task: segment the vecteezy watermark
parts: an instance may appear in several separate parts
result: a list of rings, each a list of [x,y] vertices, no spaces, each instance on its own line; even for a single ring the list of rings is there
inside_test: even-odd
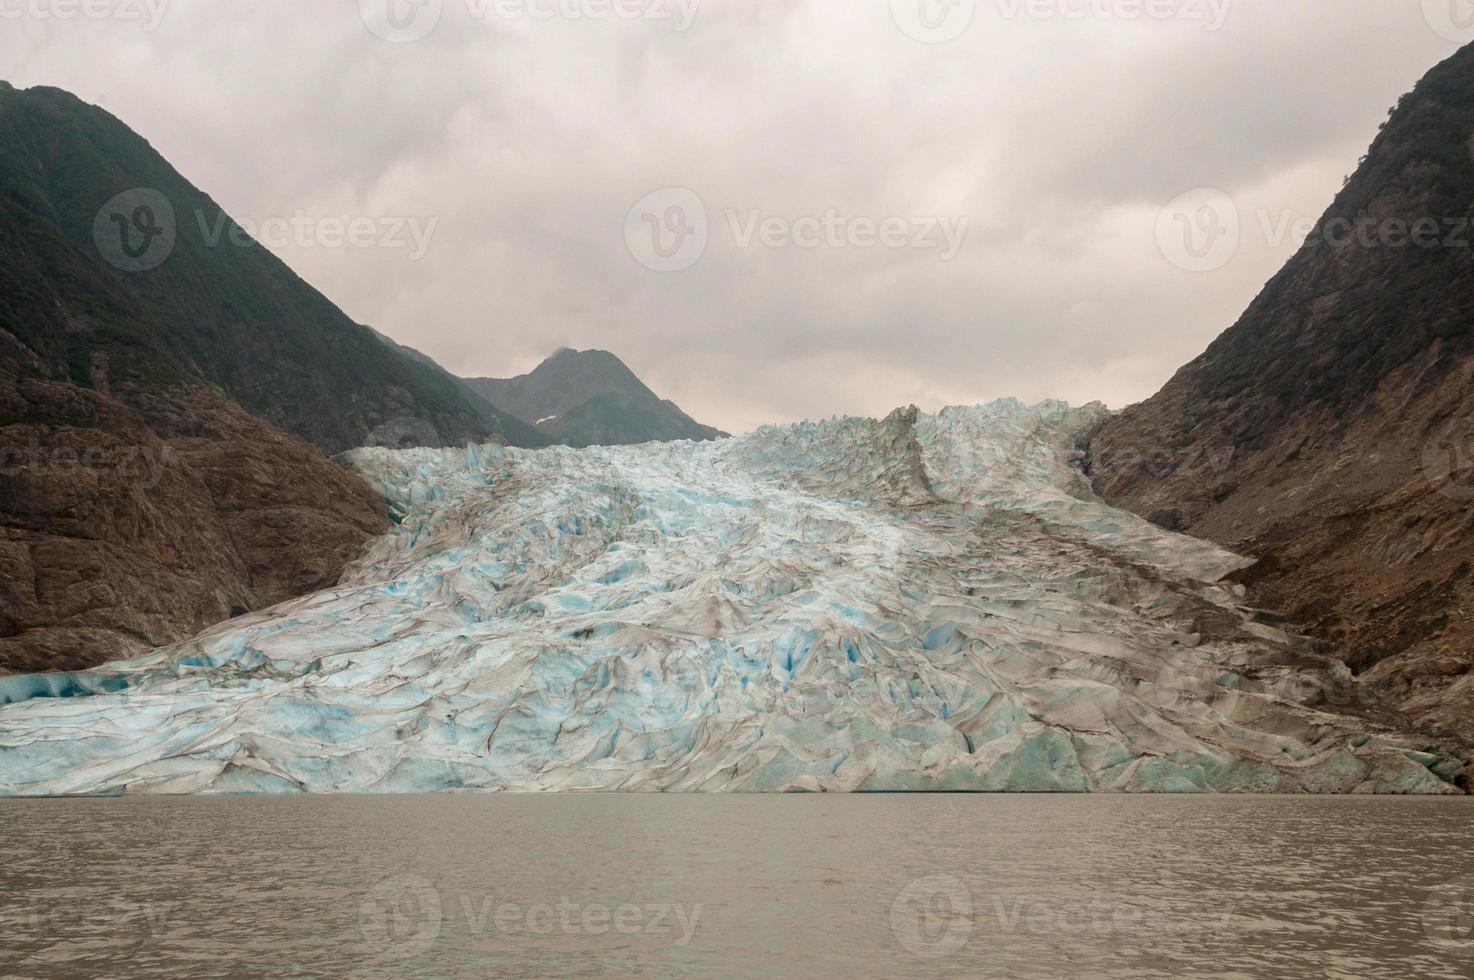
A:
[[[338,216],[316,217],[299,208],[291,215],[257,220],[249,218],[233,220],[222,211],[210,216],[202,210],[195,210],[194,217],[201,237],[207,247],[216,248],[225,243],[245,249],[259,243],[273,250],[293,246],[299,248],[407,250],[408,261],[418,261],[427,253],[440,219],[398,216]]]
[[[48,21],[95,20],[112,20],[138,23],[144,31],[151,32],[157,30],[172,0],[0,0],[0,20],[15,20],[28,19]]]
[[[1422,922],[1425,935],[1436,943],[1461,957],[1474,958],[1474,877],[1467,877],[1446,883],[1432,890],[1423,907]]]
[[[725,213],[727,226],[733,241],[739,248],[750,248],[756,243],[768,248],[831,249],[866,249],[876,247],[937,252],[941,261],[950,261],[957,256],[965,240],[971,219],[942,216],[887,217],[845,216],[831,208],[818,215],[806,215],[795,218],[764,214],[759,208],[741,212],[729,208]]]
[[[291,216],[234,220],[222,211],[194,210],[193,225],[205,247],[214,249],[227,245],[243,248],[265,245],[269,248],[384,249],[406,251],[409,261],[418,261],[428,252],[440,219],[409,216],[314,216],[299,208]],[[102,258],[120,271],[139,273],[159,268],[174,253],[180,237],[179,217],[169,198],[155,188],[134,188],[111,198],[96,214],[93,229],[94,242]]]
[[[849,216],[831,207],[820,213],[792,217],[765,213],[760,207],[746,210],[726,209],[723,222],[734,248],[753,248],[817,250],[888,248],[936,252],[943,262],[954,259],[964,244],[971,219],[942,216]],[[666,188],[645,196],[627,213],[624,229],[625,244],[630,254],[641,264],[655,271],[668,272],[687,270],[703,258],[710,240],[711,227],[706,205],[699,195],[687,188]]]
[[[667,903],[615,904],[574,900],[562,895],[556,903],[526,903],[496,900],[493,896],[464,893],[447,900],[433,883],[421,877],[406,875],[384,880],[375,886],[360,906],[359,928],[364,939],[381,953],[396,956],[412,956],[430,949],[447,929],[464,930],[477,937],[503,937],[523,942],[549,936],[640,936],[668,940],[677,948],[690,944],[699,926],[704,906]]]
[[[702,0],[466,0],[469,15],[476,20],[495,18],[506,20],[526,19],[543,21],[557,19],[580,21],[648,21],[670,24],[674,31],[683,32],[689,29],[698,14]]]
[[[470,19],[475,21],[502,20],[547,21],[557,19],[576,21],[644,21],[670,25],[675,32],[687,31],[695,20],[702,0],[461,0]],[[360,17],[375,36],[394,43],[411,43],[428,37],[439,26],[446,8],[445,0],[359,0]]]
[[[1462,45],[1474,40],[1474,0],[1422,0],[1423,15],[1427,23],[1440,37],[1457,44]]]
[[[366,434],[364,447],[376,447],[394,450],[418,448],[443,448],[445,444],[435,426],[424,419],[413,417],[392,419],[376,426]]]
[[[1181,912],[1144,908],[1135,904],[1113,903],[1097,898],[1075,903],[995,893],[979,904],[966,884],[954,876],[942,874],[925,877],[909,883],[895,898],[889,911],[892,934],[907,952],[924,959],[938,959],[961,952],[971,941],[985,947],[986,937],[974,939],[974,933],[1027,933],[1045,936],[1097,934],[1176,935],[1193,932],[1223,932],[1232,927],[1232,913],[1199,906]]]
[[[625,242],[628,252],[641,264],[654,271],[673,272],[685,270],[696,264],[705,253],[709,240],[709,220],[704,202],[695,192],[685,188],[672,187],[655,191],[639,200],[627,213],[624,230]]]
[[[1278,696],[1308,707],[1363,708],[1373,707],[1380,703],[1374,689],[1359,682],[1349,670],[1344,669],[1319,672],[1293,671],[1274,681],[1260,683],[1260,687]]]
[[[1180,474],[1191,477],[1196,481],[1210,480],[1223,475],[1231,469],[1237,451],[1231,443],[1176,448],[1155,448],[1151,449],[1113,448],[1089,456],[1087,474],[1102,469],[1112,472],[1143,472],[1157,479],[1164,479]]]
[[[890,0],[891,15],[897,26],[908,36],[923,43],[940,44],[955,40],[965,34],[976,17],[976,0]]]
[[[1297,248],[1310,241],[1336,249],[1459,249],[1474,254],[1474,222],[1467,216],[1378,217],[1364,212],[1351,217],[1316,218],[1287,210],[1257,209],[1249,222],[1233,197],[1219,188],[1201,188],[1186,192],[1169,202],[1158,215],[1155,232],[1158,249],[1173,265],[1190,272],[1208,272],[1223,268],[1236,256],[1246,235],[1258,234],[1265,245],[1274,250],[1286,245]]]
[[[1465,501],[1474,500],[1474,417],[1454,418],[1437,429],[1431,438],[1425,443],[1422,462],[1425,476],[1440,494],[1453,499]]]
[[[157,486],[168,467],[180,465],[180,460],[169,446],[151,447],[107,444],[80,447],[66,446],[43,447],[34,436],[27,445],[0,445],[0,477],[22,477],[28,475],[71,477],[85,471],[149,489]]]
[[[359,0],[359,14],[364,23],[375,36],[393,43],[411,43],[425,38],[438,26],[444,11],[444,0]]]
[[[174,206],[160,191],[150,188],[135,188],[120,193],[105,203],[95,216],[93,230],[94,243],[103,259],[119,270],[132,273],[144,272],[157,268],[173,253],[177,239],[177,227]]]
[[[1124,934],[1147,935],[1170,935],[1197,932],[1223,932],[1231,928],[1233,915],[1227,911],[1220,912],[1198,906],[1186,914],[1096,900],[1064,903],[994,895],[991,901],[993,917],[999,930],[1006,932],[1025,932],[1040,935]]]
[[[130,944],[157,941],[167,933],[170,907],[122,900],[80,903],[66,903],[36,898],[21,900],[11,897],[0,897],[0,943],[14,947],[30,943],[52,945],[70,940],[81,941],[104,935],[116,946],[125,947]]]
[[[1200,188],[1181,194],[1166,205],[1159,214],[1156,225],[1156,240],[1161,253],[1173,264],[1187,271],[1206,272],[1222,268],[1237,254],[1241,237],[1241,216],[1236,203],[1226,192],[1216,188]]]
[[[421,953],[431,948],[439,938],[443,924],[443,913],[439,891],[427,880],[409,874],[386,879],[378,883],[360,904],[359,932],[369,944],[380,952],[394,952],[405,957]]]
[[[1094,20],[1107,21],[1178,21],[1202,23],[1207,31],[1216,32],[1225,25],[1233,0],[997,0],[1001,14],[1007,21],[1022,18],[1074,21]]]
[[[932,959],[953,955],[965,947],[972,932],[973,897],[965,883],[951,875],[933,875],[911,882],[893,900],[890,910],[890,924],[893,935],[905,950],[918,957]]]
[[[1181,21],[1202,23],[1208,31],[1216,32],[1225,25],[1233,0],[995,0],[1000,17],[1006,21],[1025,19],[1077,22],[1087,20],[1135,22],[1140,21]],[[890,0],[891,15],[896,24],[907,36],[926,44],[942,44],[957,40],[969,30],[977,16],[978,0]]]

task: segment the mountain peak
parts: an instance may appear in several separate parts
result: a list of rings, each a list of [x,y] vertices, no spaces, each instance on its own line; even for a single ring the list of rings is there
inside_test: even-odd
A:
[[[658,397],[616,354],[598,349],[580,351],[566,346],[557,350],[528,374],[509,379],[482,378],[467,381],[476,393],[520,418],[529,421],[550,438],[574,446],[636,444],[653,441],[708,440],[725,436],[721,431],[696,423],[673,403]]]
[[[580,361],[612,363],[628,370],[621,359],[616,355],[606,350],[600,349],[591,349],[581,350],[571,347],[565,346],[559,348],[541,363],[539,367],[558,362]]]

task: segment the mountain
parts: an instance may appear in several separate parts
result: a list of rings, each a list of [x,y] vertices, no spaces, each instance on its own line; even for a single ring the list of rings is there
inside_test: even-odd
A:
[[[4,220],[0,256],[18,289],[0,309],[0,343],[12,359],[47,377],[88,384],[97,365],[104,365],[111,385],[153,389],[201,380],[218,387],[250,413],[333,454],[365,443],[373,429],[409,417],[430,428],[444,445],[496,438],[511,441],[445,372],[387,347],[245,234],[216,203],[177,173],[146,141],[108,113],[55,88],[20,90],[3,84],[0,88],[0,197]]]
[[[1211,544],[1167,532],[1094,498],[1076,464],[1075,444],[1106,410],[1006,402],[927,415],[900,409],[885,420],[847,419],[770,428],[736,439],[611,448],[594,453],[522,453],[495,447],[353,451],[347,459],[403,517],[332,589],[240,619],[131,663],[64,676],[0,678],[0,794],[350,792],[469,790],[1456,793],[1467,759],[1368,716],[1330,703],[1359,691],[1344,665],[1266,623],[1224,576],[1246,561]]]
[[[550,445],[552,440],[534,427],[507,412],[500,410],[476,392],[469,382],[451,374],[432,358],[418,350],[398,343],[375,329],[374,334],[385,344],[402,356],[424,366],[460,389],[471,408],[494,432],[499,433],[507,444],[525,448],[537,448]],[[443,443],[427,440],[413,443],[420,446],[443,445]],[[391,425],[387,430],[392,433],[395,427]],[[370,440],[371,445],[383,440]]]
[[[1234,325],[1151,399],[1104,423],[1089,441],[1089,471],[1100,494],[1167,527],[1205,537],[1260,560],[1240,576],[1268,604],[1310,628],[1328,647],[1430,730],[1474,738],[1474,229],[1474,47],[1467,47],[1429,73],[1395,108],[1364,159],[1306,242]]]
[[[384,501],[358,477],[326,459],[315,447],[251,416],[216,389],[194,387],[115,397],[92,388],[36,378],[17,379],[0,374],[0,673],[82,669],[141,654],[241,613],[332,585],[369,539],[389,527]]]
[[[474,392],[516,416],[535,424],[538,430],[555,442],[578,447],[597,445],[626,445],[660,441],[703,441],[724,438],[727,433],[696,423],[671,401],[658,398],[617,356],[602,350],[577,351],[564,348],[547,359],[532,372],[512,379],[471,379],[467,382]]]
[[[351,320],[264,249],[239,235],[218,207],[116,118],[57,89],[0,87],[0,672],[86,667],[175,642],[221,620],[335,583],[347,562],[389,524],[385,502],[358,477],[324,456],[369,442],[452,444],[519,436],[447,373],[397,352]]]

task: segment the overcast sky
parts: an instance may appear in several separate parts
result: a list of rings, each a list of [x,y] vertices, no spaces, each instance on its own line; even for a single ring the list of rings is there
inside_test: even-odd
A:
[[[430,354],[461,375],[520,374],[559,346],[607,348],[700,420],[737,432],[768,422],[980,401],[1007,395],[1127,404],[1148,396],[1232,322],[1296,246],[1293,225],[1323,212],[1398,97],[1474,32],[1454,19],[1462,0],[620,0],[404,0],[0,0],[0,75],[18,86],[59,85],[121,117],[243,224],[304,229],[275,234],[269,246],[352,316]],[[374,219],[353,246],[334,241],[333,220]]]

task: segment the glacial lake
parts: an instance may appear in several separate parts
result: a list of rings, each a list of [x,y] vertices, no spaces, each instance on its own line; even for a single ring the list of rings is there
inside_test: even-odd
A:
[[[620,976],[1164,977],[1474,977],[1474,802],[1468,799],[1052,796],[572,796],[448,795],[415,797],[147,798],[0,801],[0,976],[363,976],[367,977]]]

